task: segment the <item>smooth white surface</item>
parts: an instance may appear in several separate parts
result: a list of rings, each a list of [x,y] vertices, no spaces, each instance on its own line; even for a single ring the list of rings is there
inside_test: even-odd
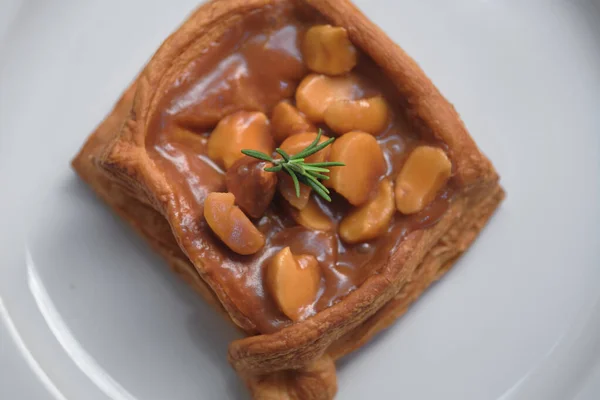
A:
[[[444,94],[455,104],[475,139],[498,168],[509,197],[473,247],[441,282],[435,285],[400,321],[367,347],[340,363],[339,399],[371,398],[438,399],[600,399],[600,105],[600,2],[593,0],[518,1],[514,0],[361,0],[356,3],[420,63]],[[237,334],[165,267],[133,232],[94,197],[69,168],[69,160],[158,45],[196,5],[197,0],[63,1],[59,2],[0,0],[0,317],[0,399],[243,399],[248,395],[225,361],[226,345]]]

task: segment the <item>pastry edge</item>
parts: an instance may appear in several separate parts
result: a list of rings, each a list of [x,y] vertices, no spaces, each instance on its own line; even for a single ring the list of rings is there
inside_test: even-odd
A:
[[[320,2],[308,0],[307,3],[318,9],[340,25],[348,27],[351,36],[388,74],[403,73],[398,90],[415,100],[408,109],[409,115],[420,128],[448,143],[453,161],[459,161],[457,175],[465,186],[453,205],[454,211],[444,217],[439,226],[412,234],[403,245],[402,254],[395,254],[389,267],[368,282],[369,290],[362,290],[366,283],[340,303],[310,319],[273,334],[254,336],[233,342],[230,347],[229,358],[234,368],[251,382],[256,381],[254,377],[289,368],[305,369],[324,359],[336,358],[359,346],[395,320],[404,310],[425,288],[418,290],[404,303],[399,297],[402,292],[400,288],[427,254],[433,254],[444,232],[452,228],[468,208],[478,205],[473,199],[497,194],[496,202],[483,221],[488,219],[503,197],[496,172],[471,139],[458,115],[411,58],[347,1],[324,0]],[[157,219],[167,215],[168,187],[160,182],[160,177],[144,177],[144,170],[151,167],[149,159],[140,156],[145,155],[137,130],[139,123],[136,119],[146,115],[153,100],[149,98],[150,82],[157,77],[160,68],[150,67],[140,76],[141,89],[136,93],[133,85],[102,126],[109,122],[111,132],[105,134],[104,143],[99,143],[94,132],[73,164],[79,173],[117,213],[132,224],[168,262],[175,271],[190,283],[203,297],[240,326],[248,326],[242,315],[236,315],[230,308],[227,313],[215,293],[202,278],[199,269],[191,265],[175,240],[165,243],[152,235],[152,231],[144,228],[130,208],[135,203],[118,203],[113,194],[118,191],[142,201],[136,207],[144,208]],[[188,26],[182,34],[179,30],[166,41],[157,54],[163,61],[171,50],[164,47],[185,39],[185,46],[191,46],[193,29]],[[483,222],[475,229],[465,230],[464,235],[471,235],[469,244],[483,226]],[[203,7],[192,15],[186,24],[202,16]],[[339,351],[331,348],[344,339],[355,346],[338,345]],[[259,7],[271,3],[264,0],[248,2]],[[223,0],[211,4],[217,8],[225,8]],[[364,46],[370,41],[380,43],[376,46]],[[98,150],[93,159],[89,158],[91,152]],[[166,220],[160,230],[169,226]],[[105,190],[101,186],[115,187]],[[162,209],[161,214],[152,209]],[[345,302],[352,297],[353,303]]]
[[[256,399],[267,399],[274,393],[318,393],[332,397],[337,388],[334,361],[358,349],[367,343],[378,333],[389,326],[407,311],[410,305],[434,282],[451,269],[462,253],[467,250],[491,217],[504,197],[504,190],[497,184],[490,188],[463,218],[457,219],[437,241],[418,265],[421,275],[417,277],[411,276],[408,283],[380,308],[350,331],[331,343],[322,355],[317,356],[295,371],[281,371],[262,373],[258,368],[255,373],[248,370],[240,372]],[[93,153],[94,147],[98,148],[98,136],[102,136],[107,129],[106,125],[114,125],[109,117],[89,139],[79,154],[73,161],[73,166],[82,179],[118,214],[132,226],[168,264],[178,275],[224,316],[230,318],[216,297],[172,238],[167,239],[155,237],[153,224],[168,225],[163,216],[127,193],[127,189],[114,181],[95,165]],[[123,109],[128,96],[127,91],[111,116]],[[130,211],[135,208],[141,211],[141,215],[135,215]],[[321,397],[309,397],[316,400]],[[243,341],[236,344],[243,346]]]

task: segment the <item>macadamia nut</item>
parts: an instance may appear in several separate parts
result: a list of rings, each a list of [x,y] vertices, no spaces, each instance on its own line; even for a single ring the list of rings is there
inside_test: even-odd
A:
[[[342,27],[336,27],[329,25],[319,25],[310,28],[306,33],[302,45],[302,51],[304,59],[307,65],[312,71],[329,75],[340,75],[351,71],[357,63],[357,52],[348,37],[346,29]]]
[[[265,245],[265,239],[261,232],[256,228],[245,214],[238,207],[234,205],[235,197],[232,193],[221,193],[213,192],[208,195],[204,204],[204,216],[208,224],[214,233],[234,252],[241,255],[249,255],[257,252]]]
[[[298,133],[309,132],[316,132],[315,126],[309,122],[305,115],[287,101],[282,101],[276,105],[272,112],[271,123],[273,136],[276,142],[279,143],[283,142],[288,137]]]
[[[327,108],[334,102],[340,100],[352,100],[361,96],[363,92],[358,77],[352,74],[336,77],[331,77],[324,75],[314,74],[310,74],[302,80],[296,92],[296,105],[299,110],[306,115],[309,120],[314,123],[319,123],[324,122],[324,115]]]
[[[331,145],[330,161],[343,162],[345,166],[331,169],[330,178],[327,185],[343,196],[353,205],[358,206],[366,203],[376,188],[381,177],[386,172],[386,164],[382,150],[374,137],[367,133],[355,131],[344,134]]]
[[[321,276],[320,269],[317,259],[311,255],[293,255],[289,247],[285,247],[276,254],[271,260],[267,268],[266,281],[268,289],[281,311],[287,316],[294,321],[301,320],[305,314],[306,308],[312,304],[315,300],[319,289]]]
[[[343,134],[354,130],[361,131],[375,135],[384,130],[388,124],[389,120],[388,116],[389,112],[387,102],[380,96],[376,96],[368,99],[354,100],[339,100],[332,103],[328,106],[324,114],[325,123],[335,132],[339,134]]]
[[[343,219],[340,224],[339,231],[340,237],[347,243],[359,243],[374,239],[386,232],[396,210],[394,200],[394,195],[391,183],[388,179],[384,179],[379,184],[376,195],[365,204],[353,210],[347,215]]]
[[[207,155],[215,162],[222,167],[228,169],[236,161],[244,156],[241,152],[242,149],[253,149],[270,155],[274,149],[274,145],[270,130],[269,122],[265,114],[258,112],[239,111],[223,118],[210,135],[207,146]]]
[[[395,192],[397,209],[404,214],[411,214],[416,213],[424,209],[435,197],[438,192],[446,183],[451,175],[452,164],[444,151],[440,148],[428,146],[419,146],[411,152],[396,179],[396,183]]]

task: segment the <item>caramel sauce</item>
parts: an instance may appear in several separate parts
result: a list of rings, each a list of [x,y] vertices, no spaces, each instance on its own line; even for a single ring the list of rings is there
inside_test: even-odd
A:
[[[293,323],[280,312],[264,286],[264,269],[273,255],[288,245],[294,254],[313,254],[319,261],[323,277],[317,301],[304,312],[309,316],[334,304],[360,285],[369,276],[376,273],[409,232],[433,225],[441,218],[451,199],[450,189],[446,190],[426,209],[416,215],[406,216],[396,213],[386,234],[372,241],[355,245],[343,244],[336,232],[313,231],[300,226],[292,219],[278,194],[266,213],[255,223],[266,238],[266,246],[255,255],[243,256],[233,253],[211,231],[203,217],[203,202],[209,192],[226,190],[224,172],[206,156],[207,137],[221,118],[237,110],[260,111],[270,116],[270,111],[280,100],[292,98],[299,82],[308,72],[303,63],[299,45],[304,32],[318,21],[318,17],[301,15],[290,8],[267,8],[249,15],[234,29],[188,67],[164,95],[150,125],[145,144],[151,157],[167,177],[175,194],[173,199],[182,224],[174,229],[189,258],[196,264],[204,265],[205,275],[217,284],[212,286],[220,297],[226,296],[262,333],[272,332]],[[367,57],[362,56],[354,71],[362,78],[355,91],[357,98],[382,93],[395,113],[387,129],[377,137],[387,163],[386,176],[393,178],[397,175],[410,149],[423,142],[409,128],[402,115],[403,103],[393,91],[393,86]],[[332,204],[317,198],[320,207],[336,226],[351,207],[342,197],[334,194]]]

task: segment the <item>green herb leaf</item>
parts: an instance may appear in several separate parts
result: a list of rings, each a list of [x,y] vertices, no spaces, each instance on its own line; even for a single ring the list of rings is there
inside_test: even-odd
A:
[[[304,154],[314,148],[319,142],[322,135],[322,129],[319,129],[316,137],[313,142],[302,151],[292,157],[295,159],[307,157]]]
[[[273,166],[263,169],[268,172],[278,172],[283,171],[292,177],[297,198],[300,197],[300,183],[304,184],[314,190],[316,194],[320,196],[327,201],[331,202],[330,191],[319,180],[329,180],[328,174],[331,170],[327,167],[341,167],[346,165],[340,162],[330,162],[308,163],[304,162],[306,158],[322,150],[334,142],[335,138],[331,138],[319,144],[323,132],[320,128],[314,141],[301,151],[292,156],[279,147],[275,150],[283,159],[275,159],[264,153],[254,150],[242,150],[242,154],[261,160],[273,163]]]
[[[240,151],[245,155],[265,161],[273,162],[273,158],[266,154],[259,151],[248,149],[244,149]]]
[[[277,165],[273,167],[266,167],[264,170],[268,172],[277,172],[281,171],[283,166],[280,164]]]
[[[308,172],[308,173],[316,178],[323,180],[328,180],[331,178],[327,175],[326,175],[311,171]]]
[[[298,177],[297,177],[295,172],[289,167],[287,165],[283,164],[283,167],[288,173],[292,178],[294,184],[296,195],[299,199],[300,195],[300,190]]]
[[[279,148],[278,147],[275,151],[283,157],[283,158],[286,162],[290,161],[290,157],[283,149]]]
[[[303,166],[306,171],[323,172],[329,172],[329,169],[315,166],[310,164],[306,164]]]
[[[313,181],[308,179],[304,179],[304,177],[302,177],[303,179],[303,183],[310,187],[320,196],[324,199],[329,202],[331,202],[331,199],[329,195],[325,190],[328,190],[323,186],[319,184],[318,184]]]
[[[323,162],[319,163],[309,163],[305,164],[305,166],[316,167],[326,167],[341,166],[345,166],[345,164],[340,162]]]

